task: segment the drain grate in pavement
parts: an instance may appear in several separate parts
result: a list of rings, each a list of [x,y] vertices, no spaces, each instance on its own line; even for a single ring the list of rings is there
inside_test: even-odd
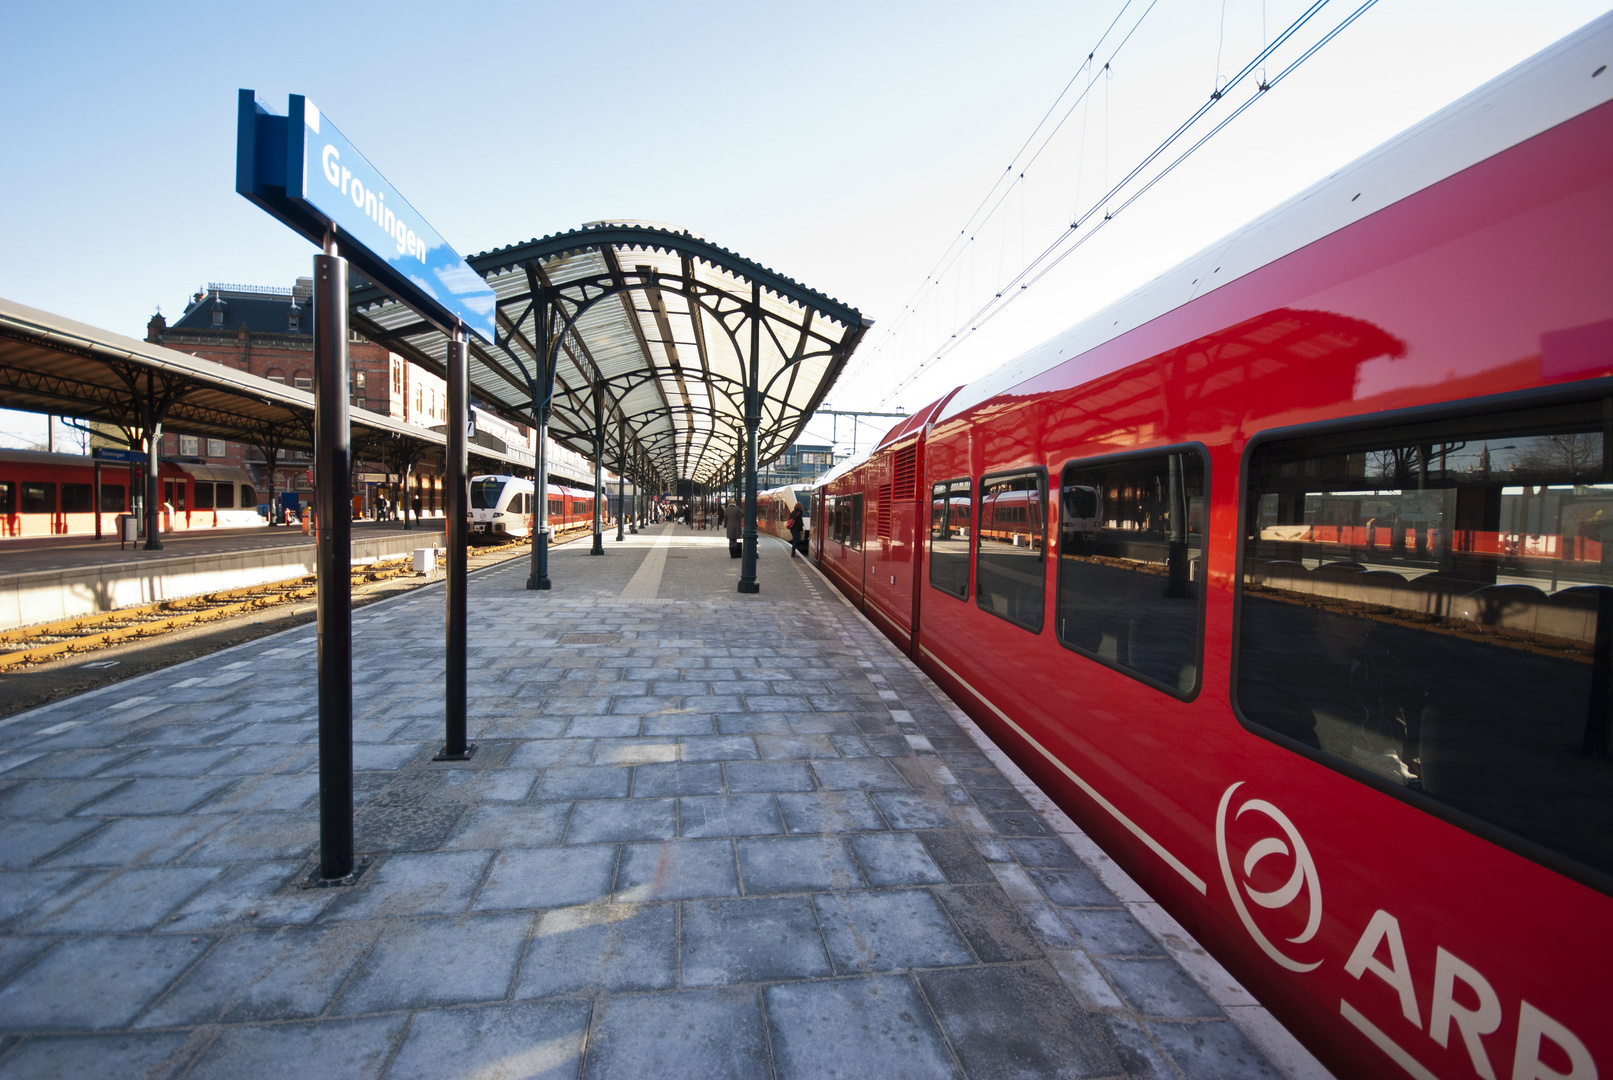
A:
[[[561,635],[558,640],[559,645],[596,645],[613,644],[619,642],[621,638],[621,633],[603,632],[595,632],[593,633],[569,633]]]

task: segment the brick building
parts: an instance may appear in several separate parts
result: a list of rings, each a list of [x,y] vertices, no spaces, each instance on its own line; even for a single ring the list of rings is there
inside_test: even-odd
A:
[[[159,311],[148,323],[146,340],[306,391],[313,389],[312,280],[300,277],[292,288],[211,284],[192,296],[182,315],[171,326]],[[351,406],[428,428],[442,428],[446,421],[446,387],[443,380],[355,333],[349,342],[350,396]],[[297,491],[305,503],[310,500],[312,456],[304,453],[287,453],[280,458],[271,478],[262,451],[246,444],[165,433],[160,451],[166,456],[199,459],[207,463],[244,468],[254,478],[263,504],[276,500],[280,492]],[[360,463],[355,490],[367,512],[379,491],[397,503],[397,478],[378,463]],[[413,492],[428,515],[442,511],[441,483],[436,467],[428,462],[415,470]]]

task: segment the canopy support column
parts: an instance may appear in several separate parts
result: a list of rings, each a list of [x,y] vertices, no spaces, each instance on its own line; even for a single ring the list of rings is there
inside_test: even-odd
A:
[[[603,481],[603,460],[605,441],[603,411],[603,386],[595,386],[594,391],[594,474],[593,529],[591,556],[603,555],[603,512],[605,496]]]
[[[757,563],[757,476],[758,430],[760,424],[761,396],[759,362],[761,317],[760,286],[753,283],[752,290],[750,355],[744,394],[745,416],[745,475],[743,549],[741,572],[737,590],[741,594],[759,593],[759,584],[756,579]]]
[[[315,300],[315,465],[317,528],[317,656],[320,834],[320,879],[346,879],[354,870],[351,583],[349,471],[350,442],[348,384],[348,262],[337,254],[333,237],[327,233],[324,252],[314,258]]]
[[[545,403],[540,403],[534,394],[533,410],[536,417],[536,467],[535,494],[537,501],[534,520],[534,533],[530,575],[526,584],[527,590],[546,591],[552,588],[548,573],[548,501],[547,494],[549,467],[547,448],[550,416],[550,407]]]
[[[624,418],[619,420],[618,429],[618,485],[616,542],[624,541],[626,516],[625,511],[625,488],[627,480],[626,449],[626,423]]]
[[[446,355],[447,393],[447,414],[445,460],[445,544],[447,551],[446,583],[445,722],[445,744],[434,760],[466,760],[474,754],[475,746],[467,743],[467,668],[468,622],[467,588],[468,448],[467,426],[470,419],[467,393],[469,348],[466,330],[456,327]]]
[[[144,546],[145,550],[161,550],[164,546],[160,536],[161,516],[160,459],[160,447],[162,435],[162,416],[158,409],[154,380],[148,377],[147,393],[143,408],[143,426],[146,438],[145,525],[146,538]]]

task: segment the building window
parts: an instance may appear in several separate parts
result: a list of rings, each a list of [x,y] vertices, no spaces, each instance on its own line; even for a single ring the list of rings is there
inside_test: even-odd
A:
[[[1198,686],[1201,627],[1200,586],[1203,580],[1205,465],[1201,452],[1190,450],[1066,464],[1060,488],[1059,544],[1056,633],[1062,645],[1180,697],[1190,696]]]
[[[210,457],[226,457],[227,451],[225,440],[209,438],[207,441],[206,455]]]
[[[284,374],[275,369],[271,369],[266,376],[268,381],[283,385],[287,382]]]
[[[199,437],[179,435],[179,456],[192,457],[200,456],[200,442]]]
[[[312,376],[305,371],[296,375],[294,379],[294,386],[299,389],[308,390],[312,391],[313,385]]]

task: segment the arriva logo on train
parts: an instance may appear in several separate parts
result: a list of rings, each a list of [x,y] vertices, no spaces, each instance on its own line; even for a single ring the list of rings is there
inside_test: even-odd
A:
[[[1483,973],[1438,944],[1432,957],[1409,957],[1398,917],[1380,908],[1368,920],[1342,970],[1362,985],[1358,1000],[1375,999],[1397,1008],[1403,1020],[1444,1050],[1450,1048],[1453,1028],[1476,1074],[1486,1080],[1499,1080],[1483,1038],[1500,1032],[1509,1017],[1515,1030],[1510,1080],[1598,1080],[1598,1067],[1585,1043],[1567,1027],[1527,1000],[1506,1003]],[[1235,795],[1245,782],[1237,781],[1222,792],[1215,825],[1218,858],[1228,896],[1251,939],[1276,963],[1295,973],[1313,972],[1325,962],[1300,948],[1314,940],[1323,920],[1323,900],[1317,866],[1298,828],[1282,810],[1265,799],[1247,798],[1228,817]],[[1390,1058],[1417,1080],[1436,1080],[1436,1075],[1405,1047],[1406,1031],[1387,1032],[1347,998],[1339,999],[1340,1015]],[[1256,888],[1253,882],[1261,862],[1271,857],[1293,861],[1287,880],[1277,888]],[[1234,848],[1244,851],[1235,873]],[[1391,993],[1373,992],[1373,980]],[[1419,1001],[1429,1002],[1426,1019]]]

